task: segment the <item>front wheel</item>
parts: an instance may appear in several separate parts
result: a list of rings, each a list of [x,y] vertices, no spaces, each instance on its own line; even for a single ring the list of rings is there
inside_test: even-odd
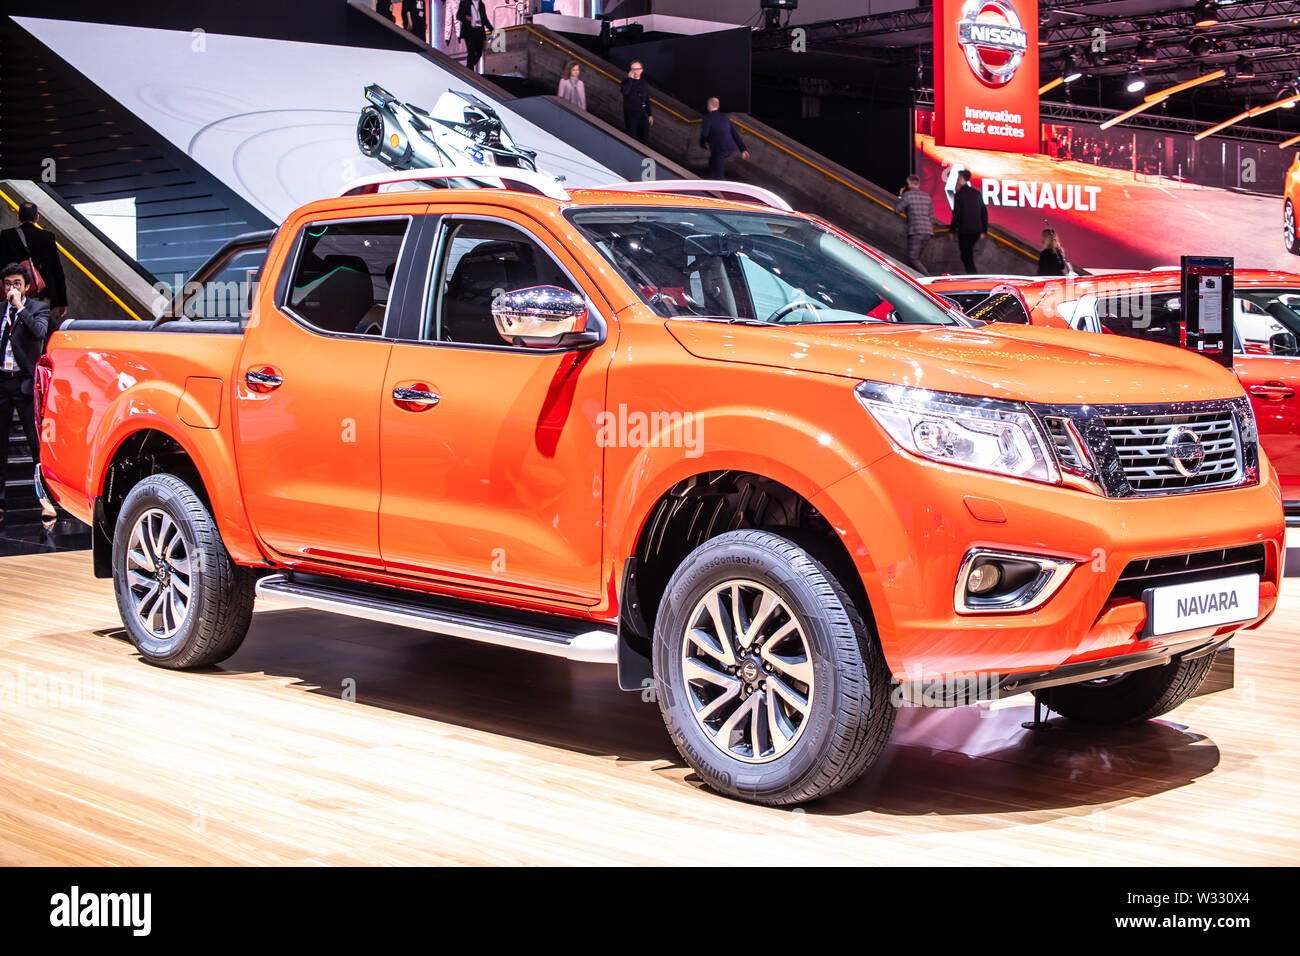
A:
[[[1291,200],[1287,199],[1284,205],[1283,232],[1284,242],[1289,252],[1300,255],[1300,234],[1298,234],[1295,209]]]
[[[127,494],[116,523],[112,547],[112,566],[117,604],[129,637],[146,662],[171,669],[187,669],[218,663],[237,651],[250,625],[254,599],[255,574],[231,561],[208,509],[189,485],[175,475],[163,474],[146,477]]]
[[[1207,653],[1190,660],[1180,659],[1161,665],[1090,681],[1047,688],[1034,693],[1038,701],[1050,710],[1068,718],[1091,723],[1106,724],[1135,723],[1155,718],[1173,710],[1194,696],[1213,664],[1215,653]]]
[[[888,740],[895,714],[889,700],[889,673],[878,642],[839,580],[812,554],[777,533],[745,529],[721,535],[695,548],[670,579],[656,620],[653,659],[658,700],[667,729],[685,760],[710,787],[727,794],[771,806],[791,804],[823,797],[854,781],[876,760]]]

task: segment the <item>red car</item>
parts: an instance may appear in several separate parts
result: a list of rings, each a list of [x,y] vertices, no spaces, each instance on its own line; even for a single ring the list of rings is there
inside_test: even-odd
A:
[[[1279,473],[1289,521],[1300,522],[1300,376],[1300,357],[1294,345],[1300,341],[1300,274],[1262,270],[1237,269],[1234,274],[1237,349],[1233,369],[1250,395],[1263,446]],[[1174,345],[1181,345],[1180,274],[1176,269],[1079,277],[936,277],[924,281],[932,291],[968,309],[998,287],[1010,287],[1022,298],[1033,325],[1064,327],[1152,339]]]
[[[1297,234],[1297,210],[1300,206],[1300,152],[1293,156],[1292,162],[1288,170],[1284,184],[1283,236],[1287,251],[1300,256],[1300,238]]]

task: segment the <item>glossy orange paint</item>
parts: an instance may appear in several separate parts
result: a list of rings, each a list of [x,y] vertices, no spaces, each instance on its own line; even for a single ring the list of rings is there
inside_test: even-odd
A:
[[[1260,432],[1262,448],[1279,474],[1283,498],[1289,504],[1300,503],[1300,358],[1261,354],[1248,348],[1234,357],[1234,372],[1249,395]],[[1177,269],[1146,272],[1121,272],[1092,276],[1040,279],[1010,278],[937,278],[930,283],[931,291],[983,291],[1003,282],[1016,286],[1031,304],[1031,323],[1037,327],[1070,327],[1058,310],[1062,303],[1073,302],[1086,296],[1162,294],[1179,292],[1181,279]],[[1293,289],[1300,295],[1300,274],[1273,270],[1235,269],[1234,289]],[[1182,359],[1176,359],[1181,368],[1189,355],[1194,362],[1201,361],[1187,352]],[[1166,349],[1163,354],[1173,356],[1174,350]],[[1107,335],[1108,343],[1120,337]]]
[[[238,480],[229,415],[209,407],[201,413],[184,387],[190,378],[229,380],[242,341],[236,336],[92,331],[71,333],[60,331],[53,335],[47,352],[55,368],[42,422],[42,472],[61,505],[78,519],[89,523],[94,499],[102,493],[106,470],[124,441],[141,430],[159,431],[176,441],[197,465],[228,550],[240,563],[259,564],[263,557],[251,530]],[[179,409],[184,404],[197,422],[187,426]],[[214,429],[204,416],[216,418]]]
[[[503,190],[382,193],[314,203],[292,214],[271,251],[245,336],[58,333],[50,412],[61,438],[46,446],[46,475],[76,515],[87,518],[113,448],[139,424],[168,430],[194,457],[213,498],[214,516],[235,558],[606,621],[617,620],[620,574],[657,500],[681,480],[723,469],[751,471],[787,485],[817,507],[841,537],[861,576],[890,665],[898,677],[1042,669],[1133,643],[1135,615],[1105,609],[1114,580],[1129,559],[1264,542],[1269,557],[1260,620],[1271,612],[1281,571],[1283,533],[1279,490],[1267,471],[1257,487],[1127,502],[923,461],[899,451],[854,397],[853,387],[865,379],[1007,398],[1062,402],[1153,402],[1238,396],[1242,386],[1226,371],[1147,343],[1040,328],[752,327],[662,318],[654,314],[564,217],[565,203]],[[497,216],[525,226],[575,277],[607,325],[606,341],[587,352],[538,354],[317,334],[276,310],[274,288],[297,227],[319,217],[415,214],[425,209]],[[1058,555],[1079,563],[1045,607],[1023,615],[957,615],[952,605],[959,560],[974,545]],[[191,428],[175,421],[181,384],[193,377],[221,377],[228,385],[217,428]],[[571,204],[753,208],[694,197],[578,190]],[[394,387],[419,383],[441,396],[436,408],[418,413],[393,401]],[[284,381],[267,392],[249,388],[246,371],[270,367]],[[982,514],[1002,512],[1004,521],[982,520],[963,501],[983,499]]]

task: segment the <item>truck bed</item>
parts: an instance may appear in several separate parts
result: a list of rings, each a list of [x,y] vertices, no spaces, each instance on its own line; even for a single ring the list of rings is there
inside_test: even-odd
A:
[[[50,491],[64,508],[83,521],[90,521],[94,497],[101,492],[90,476],[99,475],[127,434],[145,426],[165,433],[185,447],[200,444],[230,447],[230,405],[229,384],[243,341],[239,321],[170,322],[153,331],[135,322],[73,320],[52,336],[46,352],[54,368],[43,417],[49,426],[42,454],[43,471]]]

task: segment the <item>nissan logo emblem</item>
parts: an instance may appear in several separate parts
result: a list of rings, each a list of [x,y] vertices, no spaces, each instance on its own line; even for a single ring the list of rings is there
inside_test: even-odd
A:
[[[969,0],[963,5],[958,23],[958,41],[975,76],[984,84],[991,87],[1002,87],[1011,80],[1027,52],[1028,36],[1015,9],[1008,0]]]
[[[1174,426],[1168,433],[1165,440],[1164,449],[1165,454],[1174,469],[1183,477],[1191,477],[1197,475],[1203,467],[1205,456],[1204,446],[1197,433],[1184,426]]]

